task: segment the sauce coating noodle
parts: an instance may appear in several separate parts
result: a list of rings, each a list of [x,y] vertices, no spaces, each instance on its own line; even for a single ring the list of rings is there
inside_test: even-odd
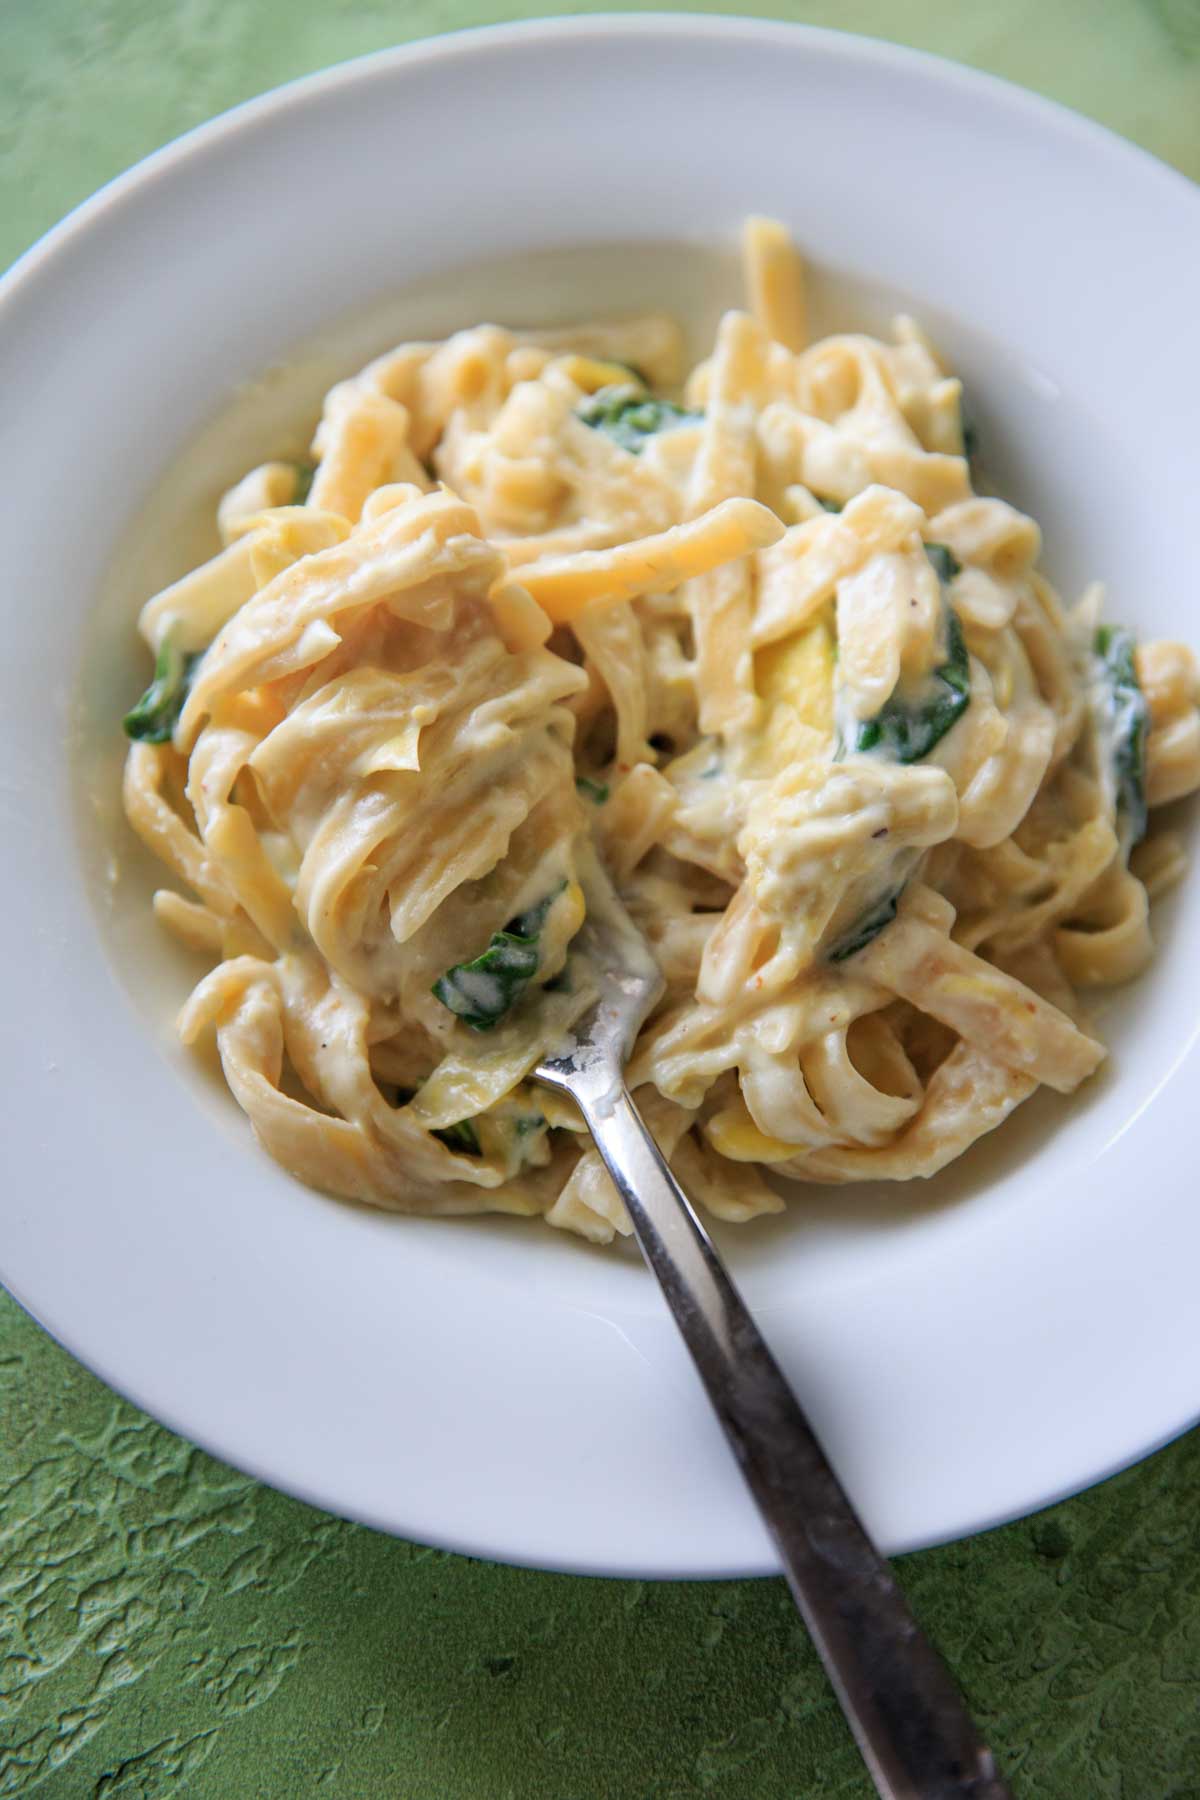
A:
[[[605,1241],[629,1225],[571,1102],[528,1080],[543,1051],[588,1010],[593,990],[573,945],[594,883],[611,880],[660,961],[667,991],[636,1044],[629,1083],[685,1186],[716,1216],[741,1222],[783,1205],[763,1171],[820,1183],[929,1176],[994,1127],[1040,1084],[1072,1092],[1105,1055],[1085,1025],[1075,990],[1134,976],[1153,953],[1147,904],[1184,866],[1176,839],[1146,830],[1146,811],[1200,786],[1200,678],[1191,651],[1101,624],[1097,589],[1068,613],[1039,569],[1039,527],[1002,500],[974,492],[959,384],[911,319],[898,319],[891,342],[850,334],[807,343],[804,268],[781,225],[755,218],[744,237],[749,310],[725,315],[711,355],[684,378],[682,333],[660,315],[531,334],[489,325],[394,350],[329,392],[307,467],[276,461],[249,472],[220,502],[221,553],[146,603],[139,626],[157,660],[154,684],[127,717],[126,815],[182,887],[155,895],[156,917],[215,964],[182,1009],[184,1040],[215,1032],[227,1081],[267,1151],[304,1181],[335,1194],[401,1210],[518,1212]]]

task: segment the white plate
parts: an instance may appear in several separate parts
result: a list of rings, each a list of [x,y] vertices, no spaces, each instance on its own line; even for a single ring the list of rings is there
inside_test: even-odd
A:
[[[594,1571],[696,1576],[768,1571],[775,1562],[649,1279],[631,1255],[596,1252],[537,1225],[401,1220],[330,1202],[294,1184],[257,1152],[231,1099],[175,1047],[169,1018],[188,980],[144,910],[149,875],[114,819],[118,712],[140,679],[129,634],[140,570],[126,560],[95,624],[113,545],[166,464],[241,383],[349,307],[445,273],[466,259],[603,242],[727,244],[748,209],[779,214],[848,289],[907,295],[964,369],[1001,482],[1047,526],[1049,570],[1069,589],[1103,572],[1117,618],[1196,639],[1196,421],[1200,416],[1200,201],[1183,180],[1101,131],[1018,91],[899,49],[788,26],[653,16],[535,24],[442,40],[346,66],[238,110],[152,158],[83,207],[26,258],[0,290],[0,410],[6,502],[0,728],[6,1178],[0,1210],[0,1261],[11,1289],[72,1350],[147,1409],[235,1464],[327,1507],[421,1539],[517,1561]],[[1112,1070],[1072,1103],[1043,1098],[931,1187],[807,1196],[783,1222],[725,1235],[735,1269],[873,1530],[890,1551],[971,1531],[1084,1485],[1183,1428],[1200,1406],[1197,1021],[1200,1016],[1200,881],[1163,909],[1161,962],[1105,1012]],[[655,259],[628,258],[630,296]],[[563,303],[559,291],[530,295],[527,313]],[[263,419],[284,388],[263,388]]]

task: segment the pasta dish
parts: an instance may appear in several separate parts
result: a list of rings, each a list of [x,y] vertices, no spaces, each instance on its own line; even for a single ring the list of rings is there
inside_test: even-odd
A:
[[[685,375],[682,330],[663,315],[531,333],[487,325],[393,350],[328,392],[308,462],[271,461],[245,475],[219,502],[220,553],[147,602],[139,627],[157,661],[151,686],[129,714],[124,800],[129,822],[176,879],[153,896],[160,922],[214,963],[181,1011],[185,1043],[214,1034],[227,1082],[267,1151],[302,1180],[330,1193],[407,1211],[524,1213],[602,1241],[629,1225],[572,1101],[529,1080],[531,1070],[593,1003],[587,960],[572,949],[592,894],[616,894],[652,948],[666,982],[627,1071],[630,1088],[686,1190],[719,1218],[742,1221],[784,1205],[769,1175],[822,1183],[931,1176],[1043,1085],[1071,1093],[1103,1060],[1077,993],[1134,976],[1153,953],[1147,905],[1184,867],[1176,835],[1147,829],[1148,811],[1200,786],[1200,675],[1190,650],[1102,622],[1097,588],[1067,611],[1039,567],[1039,526],[1002,499],[978,493],[961,386],[912,319],[897,319],[890,342],[853,334],[808,341],[803,265],[781,225],[754,218],[745,229],[746,308],[725,314],[710,355]]]

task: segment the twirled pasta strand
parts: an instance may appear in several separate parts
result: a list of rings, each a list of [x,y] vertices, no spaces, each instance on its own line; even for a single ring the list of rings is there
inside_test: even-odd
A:
[[[136,711],[123,791],[129,821],[179,885],[155,895],[158,919],[215,963],[180,1016],[186,1041],[214,1032],[229,1086],[268,1152],[300,1178],[338,1195],[404,1210],[518,1212],[603,1242],[629,1225],[571,1102],[530,1086],[536,1060],[593,1002],[591,971],[573,948],[590,893],[611,882],[657,954],[667,986],[629,1068],[640,1106],[684,1183],[714,1215],[742,1222],[783,1204],[763,1170],[810,1182],[929,1176],[1002,1121],[1040,1082],[1069,1093],[1102,1059],[1074,990],[1133,976],[1153,954],[1148,902],[1183,866],[1177,835],[1141,836],[1145,810],[1200,787],[1200,672],[1183,645],[1149,642],[1128,653],[1100,627],[1095,592],[1068,615],[1038,565],[1042,535],[1032,519],[974,487],[959,384],[911,319],[887,343],[859,333],[808,343],[804,270],[780,224],[752,220],[745,245],[749,310],[725,315],[712,354],[685,380],[679,327],[659,315],[537,334],[486,326],[391,351],[328,393],[307,472],[280,460],[248,472],[220,502],[218,553],[144,605],[140,628],[177,700],[159,730],[155,687]]]

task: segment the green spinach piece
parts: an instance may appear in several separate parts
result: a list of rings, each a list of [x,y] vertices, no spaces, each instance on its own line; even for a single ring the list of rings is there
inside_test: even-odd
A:
[[[962,565],[948,546],[938,543],[926,543],[924,547],[927,557],[934,569],[940,582],[945,586],[961,572]]]
[[[1136,639],[1128,628],[1112,625],[1098,628],[1093,646],[1101,678],[1101,703],[1095,710],[1101,749],[1110,761],[1119,834],[1125,854],[1144,837],[1147,824],[1145,757],[1150,712],[1137,675],[1135,659]]]
[[[452,966],[434,985],[431,991],[447,1008],[471,1028],[479,1032],[492,1030],[519,1000],[539,969],[539,937],[550,909],[562,885],[539,904],[511,920],[504,930],[493,934],[486,949],[472,961]]]
[[[157,744],[170,741],[189,692],[195,668],[202,653],[185,653],[167,636],[157,655],[153,680],[131,710],[123,718],[123,728],[129,739]]]
[[[860,722],[853,748],[861,753],[881,749],[903,765],[922,760],[951,729],[970,702],[969,662],[961,627],[953,609],[947,606],[947,659],[930,673],[923,698],[916,701],[894,694],[873,718]]]
[[[433,1130],[431,1134],[453,1151],[462,1154],[477,1156],[481,1154],[481,1145],[473,1123],[470,1119],[464,1119],[445,1128]]]
[[[456,1153],[474,1156],[482,1156],[482,1146],[473,1120],[468,1118],[441,1129],[436,1129],[430,1134]],[[512,1122],[512,1128],[517,1139],[525,1139],[546,1128],[546,1120],[541,1114],[522,1115]]]
[[[896,916],[899,900],[903,891],[902,886],[885,895],[865,912],[825,950],[826,957],[831,962],[840,963],[863,949],[877,937]]]
[[[842,512],[844,503],[836,500],[816,495],[815,497],[822,508],[827,512],[831,514],[838,514]]]
[[[920,699],[894,693],[874,717],[860,722],[851,749],[860,752],[881,750],[905,765],[923,759],[948,732],[970,702],[969,660],[959,620],[949,600],[943,595],[947,645],[946,659],[930,673]],[[943,588],[960,572],[962,565],[946,545],[931,542],[923,546]],[[845,754],[844,742],[838,754]]]
[[[590,778],[581,776],[576,778],[575,785],[578,792],[598,806],[602,805],[608,800],[610,793],[610,786],[606,783],[597,782]]]
[[[290,504],[298,506],[306,504],[310,494],[317,467],[316,463],[309,461],[295,461],[291,465],[295,472],[295,487],[293,497]]]
[[[519,936],[535,938],[540,934],[553,903],[564,890],[567,885],[565,879],[541,901],[536,905],[512,920],[505,929]]]
[[[704,415],[691,412],[670,401],[657,398],[634,386],[615,385],[602,388],[582,402],[577,409],[577,416],[589,427],[602,431],[623,448],[633,454],[639,454],[649,438],[661,432],[700,421]]]
[[[473,1121],[467,1118],[444,1128],[434,1129],[431,1134],[453,1151],[463,1154],[482,1155],[481,1145]],[[415,1096],[418,1090],[414,1088],[396,1087],[395,1103],[398,1108],[407,1105]]]

